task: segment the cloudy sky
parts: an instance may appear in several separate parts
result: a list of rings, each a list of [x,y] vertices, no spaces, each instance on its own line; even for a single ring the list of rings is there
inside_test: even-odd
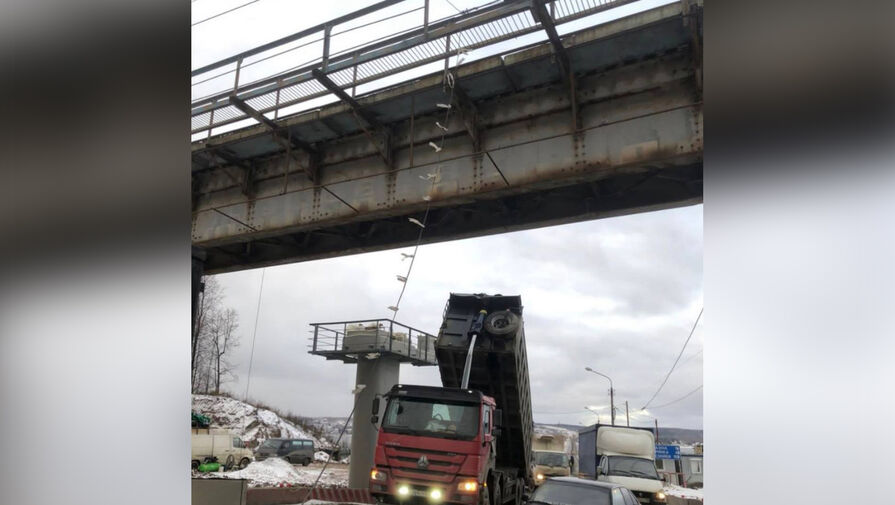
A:
[[[617,406],[628,400],[632,410],[642,407],[658,388],[682,346],[702,305],[702,205],[431,245],[420,248],[397,321],[435,334],[449,292],[520,294],[523,299],[535,421],[591,424],[597,418],[583,407],[608,405],[608,381],[583,370],[588,366],[614,378]],[[394,277],[407,271],[399,252],[411,252],[409,248],[266,268],[249,395],[307,416],[345,416],[350,410],[355,367],[308,354],[310,322],[388,317],[402,285]],[[234,360],[239,364],[239,380],[229,387],[240,395],[244,393],[261,276],[261,269],[218,275],[225,289],[226,303],[240,312],[242,344]],[[679,364],[653,405],[659,406],[682,397],[702,384],[703,329],[700,322]],[[702,428],[702,396],[700,391],[667,407],[647,410],[664,426]],[[439,385],[438,369],[402,365],[401,382]],[[637,424],[653,424],[653,418],[641,415]]]
[[[522,295],[524,306],[535,421],[593,424],[598,416],[583,409],[591,405],[608,422],[608,381],[583,370],[587,366],[613,377],[617,406],[628,400],[632,411],[641,407],[657,390],[680,350],[702,305],[702,205],[684,208],[425,246],[420,249],[397,321],[435,333],[449,292],[480,292]],[[249,395],[305,416],[345,416],[351,409],[354,367],[307,354],[310,322],[387,317],[402,285],[394,277],[407,271],[398,250],[267,268],[265,272]],[[368,3],[361,1],[319,3],[264,0],[193,27],[193,68],[357,9]],[[647,414],[639,413],[631,424],[652,425],[654,415],[662,426],[702,428],[702,391],[664,407],[702,385],[702,325],[701,321],[679,364]],[[240,313],[242,345],[234,358],[240,377],[228,387],[241,396],[245,390],[261,275],[260,269],[217,276],[225,290],[225,302]],[[246,2],[193,1],[193,23]],[[437,369],[401,366],[402,383],[439,384]],[[432,20],[457,12],[444,0],[431,0]],[[362,43],[370,31],[345,33],[342,44]],[[194,98],[215,90],[208,83],[194,87]],[[423,3],[410,0],[389,12],[403,12]],[[486,2],[451,0],[460,10]],[[638,10],[666,2],[642,2],[620,11]],[[259,64],[242,76],[262,76],[266,70]],[[398,18],[386,27],[394,31],[402,18]],[[292,63],[305,61],[296,55]]]

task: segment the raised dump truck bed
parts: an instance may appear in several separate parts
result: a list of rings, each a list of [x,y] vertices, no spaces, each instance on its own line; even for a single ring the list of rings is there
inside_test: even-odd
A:
[[[476,340],[468,385],[468,389],[479,391],[494,398],[498,409],[502,410],[502,431],[496,447],[496,467],[506,469],[517,469],[517,476],[531,483],[530,466],[530,454],[533,426],[521,296],[469,294],[450,294],[435,348],[436,355],[443,387],[460,388],[470,341],[469,331],[482,310],[487,312],[482,330]]]

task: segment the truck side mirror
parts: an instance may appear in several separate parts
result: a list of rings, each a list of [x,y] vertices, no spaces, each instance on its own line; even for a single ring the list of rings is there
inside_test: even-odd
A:
[[[373,416],[377,416],[379,412],[380,402],[380,395],[376,395],[373,400],[372,405],[372,414]]]
[[[493,427],[498,428],[502,427],[502,410],[500,409],[494,409],[493,414]]]

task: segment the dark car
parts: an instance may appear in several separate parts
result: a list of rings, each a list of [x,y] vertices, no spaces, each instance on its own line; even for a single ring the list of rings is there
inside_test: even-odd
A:
[[[638,500],[628,489],[618,484],[607,482],[588,480],[570,477],[559,477],[548,479],[533,492],[526,504],[531,505],[639,505]]]
[[[259,461],[272,457],[278,457],[283,459],[292,464],[300,464],[307,466],[310,462],[314,460],[315,448],[313,441],[304,439],[278,439],[268,439],[257,448],[255,452],[255,459]]]

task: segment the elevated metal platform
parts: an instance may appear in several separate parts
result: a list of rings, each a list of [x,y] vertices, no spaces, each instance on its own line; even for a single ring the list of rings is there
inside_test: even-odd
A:
[[[312,323],[313,334],[310,354],[322,356],[330,360],[338,360],[348,363],[356,363],[360,360],[369,360],[387,357],[394,358],[403,363],[409,363],[415,366],[432,366],[436,364],[435,349],[435,336],[388,319],[373,319],[322,323]]]

